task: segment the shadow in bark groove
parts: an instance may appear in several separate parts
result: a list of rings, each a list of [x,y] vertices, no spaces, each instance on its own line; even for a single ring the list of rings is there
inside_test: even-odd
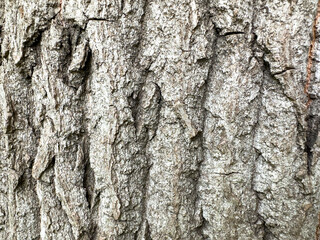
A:
[[[314,108],[316,108],[316,105],[320,106],[319,101],[320,100],[317,100],[312,102],[310,108],[310,112],[306,119],[307,123],[307,129],[305,147],[304,151],[307,153],[307,166],[308,174],[311,175],[312,173],[311,169],[312,165],[313,157],[313,149],[312,149],[317,140],[319,131],[320,120],[320,116],[318,114],[312,113],[314,112]]]

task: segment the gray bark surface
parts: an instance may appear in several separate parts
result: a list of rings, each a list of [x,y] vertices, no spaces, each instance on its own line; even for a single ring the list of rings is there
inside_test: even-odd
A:
[[[217,0],[213,1],[203,0],[0,0],[0,239],[19,240],[134,240],[209,240],[320,240],[320,230],[318,216],[320,209],[320,140],[319,136],[320,116],[320,24],[318,20],[320,13],[317,0]]]

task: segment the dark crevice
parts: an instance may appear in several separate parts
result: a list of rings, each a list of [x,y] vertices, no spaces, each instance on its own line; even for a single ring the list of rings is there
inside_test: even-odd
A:
[[[265,240],[280,240],[271,232],[262,216],[258,214],[258,219],[262,222],[262,226],[263,228],[264,234],[262,239]]]
[[[130,107],[135,129],[137,129],[138,124],[137,119],[139,104],[141,95],[141,91],[140,89],[138,93],[137,93],[133,91],[131,95],[128,98],[127,96],[128,102]]]
[[[265,59],[265,55],[269,53],[269,50],[258,42],[258,36],[255,31],[255,23],[258,17],[257,14],[257,10],[253,6],[251,25],[251,38],[250,47],[252,52],[252,56],[250,57],[249,62],[254,58],[256,59],[261,67],[262,74],[263,74],[262,78],[258,84],[259,86],[259,93],[257,97],[256,112],[256,121],[252,128],[252,142],[253,150],[256,155],[252,164],[251,181],[251,190],[255,196],[256,205],[254,210],[256,219],[263,223],[261,225],[256,222],[254,226],[256,234],[259,234],[260,231],[262,231],[263,239],[268,239],[270,235],[269,232],[268,227],[259,212],[259,208],[261,203],[261,196],[263,193],[256,191],[254,184],[255,182],[255,178],[257,175],[257,171],[258,161],[260,157],[263,157],[259,149],[257,149],[255,145],[256,137],[259,126],[261,119],[261,113],[263,109],[263,103],[264,89],[266,78],[270,77],[270,64]],[[262,53],[263,53],[262,57],[258,56],[257,52],[258,53]]]
[[[47,30],[49,25],[37,30],[31,37],[25,40],[22,47],[22,56],[18,63],[15,65],[20,66],[22,71],[30,71],[29,68],[33,68],[40,65],[40,60],[41,44],[43,33]],[[24,65],[27,61],[29,65]],[[23,69],[27,67],[27,70]],[[28,31],[28,27],[27,30],[25,31]]]
[[[116,22],[116,20],[114,19],[98,18],[88,18],[88,21],[99,21],[112,22]]]
[[[307,130],[306,137],[305,148],[304,150],[307,154],[307,170],[309,175],[313,174],[312,173],[311,169],[313,158],[313,147],[316,142],[318,137],[320,120],[320,116],[309,114],[306,119],[307,123]],[[313,102],[312,105],[314,104]]]
[[[40,63],[41,55],[41,43],[44,30],[38,32],[32,36],[29,40],[24,43],[22,51],[23,55],[19,61],[16,65],[18,68],[18,70],[26,80],[30,81],[27,83],[31,83],[32,76],[35,68],[41,65]]]
[[[210,223],[209,223],[208,219],[207,221],[203,215],[203,211],[201,208],[200,213],[200,223],[195,229],[198,234],[203,238],[200,239],[204,240],[205,239],[209,239],[209,236],[204,233],[203,229],[209,228]]]
[[[162,95],[160,86],[155,82],[151,82],[156,86],[157,90],[158,94],[159,92],[159,98],[158,102],[161,109],[161,105],[164,101],[164,99]]]
[[[89,87],[89,85],[88,81],[91,74],[92,60],[93,62],[92,56],[92,52],[90,48],[88,47],[86,54],[85,60],[85,64],[83,69],[80,70],[80,73],[83,74],[83,78],[82,83],[84,86],[84,91],[87,92]]]
[[[291,70],[295,70],[295,68],[293,67],[287,67],[283,70],[279,72],[272,74],[271,69],[270,63],[265,59],[265,56],[263,56],[262,59],[265,71],[268,76],[268,79],[273,81],[276,82],[282,92],[282,95],[286,97],[289,101],[293,103],[294,108],[297,110],[298,108],[297,104],[295,99],[288,95],[285,91],[285,87],[279,80],[276,76],[284,73]]]
[[[293,67],[286,67],[285,69],[279,72],[274,73],[273,76],[282,74],[290,70],[294,70],[297,68]]]
[[[4,38],[3,33],[3,26],[0,25],[0,67],[2,64],[2,48],[3,36]]]
[[[215,30],[215,34],[218,36],[220,36],[220,34],[222,31],[222,29],[218,27],[214,27],[216,28],[213,30]],[[214,25],[216,26],[216,24]]]
[[[145,240],[152,240],[151,235],[150,227],[148,223],[148,221],[146,221],[145,236]]]
[[[235,31],[233,32],[228,32],[224,34],[220,35],[219,36],[219,37],[223,37],[233,35],[245,34],[245,32],[239,31]]]
[[[89,207],[90,209],[91,207],[93,202],[93,198],[95,187],[95,177],[94,172],[90,164],[90,162],[88,159],[88,153],[85,153],[85,159],[87,159],[85,164],[84,171],[84,177],[83,186],[86,191],[86,197]]]
[[[155,85],[156,89],[156,94],[158,94],[158,98],[157,103],[158,104],[157,109],[156,119],[157,119],[154,126],[153,127],[154,133],[152,137],[148,140],[149,142],[156,136],[159,124],[160,118],[160,112],[162,108],[163,102],[164,104],[164,99],[162,95],[160,86],[157,83],[153,82],[151,82]],[[147,146],[147,141],[146,144]],[[149,129],[148,130],[149,132]]]
[[[29,39],[25,46],[25,47],[29,47],[33,48],[39,46],[41,42],[43,33],[46,30],[40,30],[42,31],[38,31],[31,37],[33,38]]]
[[[260,49],[264,52],[264,54],[259,60],[262,65],[263,77],[263,79],[260,86],[260,100],[258,113],[257,120],[257,126],[259,125],[261,112],[263,105],[262,100],[263,102],[263,92],[265,81],[271,80],[275,80],[271,73],[271,67],[269,62],[265,60],[265,54],[264,48],[261,49],[261,46],[257,45]],[[262,200],[261,196],[266,194],[265,193],[259,192],[254,190],[254,187],[252,187],[257,199],[256,211],[258,218],[262,222],[263,240],[267,240],[276,239],[272,232],[270,230],[264,219],[260,214],[259,212],[260,202]],[[257,169],[256,163],[261,156],[265,161],[267,161],[263,158],[262,154],[259,150],[255,148],[256,153],[257,151],[257,156],[255,160],[255,163],[254,172],[252,180],[252,185],[254,182],[254,178],[256,175],[256,167]],[[256,133],[257,129],[255,129],[254,140],[255,140]],[[270,165],[269,161],[266,162]],[[272,167],[274,167],[273,164]]]
[[[138,235],[140,231],[141,233],[142,231],[144,239],[149,239],[151,240],[151,234],[147,218],[147,192],[149,184],[150,174],[150,170],[152,166],[153,165],[150,165],[147,170],[145,175],[145,179],[143,179],[143,181],[145,184],[144,189],[142,202],[143,204],[141,210],[142,217],[142,221],[137,232],[135,233]],[[144,224],[145,226],[143,226]],[[144,229],[142,228],[144,227]]]
[[[123,15],[123,11],[125,3],[125,1],[124,0],[120,0],[120,4],[119,11],[120,14],[119,14],[118,18]]]
[[[19,175],[17,183],[15,187],[14,186],[14,190],[18,191],[19,188],[23,189],[25,186],[27,179],[26,173],[24,169],[24,172],[23,172],[20,174]]]
[[[96,239],[97,233],[97,225],[95,222],[94,215],[97,208],[97,203],[99,207],[99,195],[96,199],[95,178],[95,174],[92,168],[90,160],[90,138],[87,113],[86,104],[86,97],[89,92],[90,84],[89,80],[92,72],[92,52],[88,45],[87,47],[84,59],[84,64],[83,68],[78,71],[80,76],[81,81],[79,85],[75,86],[78,90],[82,86],[83,88],[80,94],[80,105],[82,108],[82,116],[81,137],[83,142],[82,147],[83,145],[84,160],[83,158],[84,164],[83,187],[85,191],[85,195],[88,205],[90,217],[89,216],[90,222],[88,232],[87,232],[91,238],[89,239]],[[76,41],[79,45],[80,43],[81,33]]]
[[[41,178],[43,175],[44,174],[54,168],[56,159],[55,160],[55,156],[53,156],[48,164],[48,165],[43,172],[42,171],[38,178],[38,180],[42,181],[41,180]],[[54,178],[55,176],[53,175],[51,176],[50,177],[50,183],[54,183]]]
[[[190,140],[193,141],[200,141],[201,145],[203,145],[202,141],[203,139],[203,130],[199,131],[195,134],[195,135],[190,137]]]
[[[90,239],[93,240],[99,239],[98,238],[98,226],[97,225],[93,225],[91,229],[90,230],[91,235]]]
[[[235,174],[240,174],[240,172],[231,172],[225,173],[213,172],[213,174],[215,174],[223,176],[227,176]]]
[[[72,60],[72,46],[70,38],[69,31],[71,31],[71,29],[63,27],[62,34],[63,35],[59,36],[61,42],[58,50],[55,50],[59,52],[58,58],[59,64],[57,76],[60,78],[65,85],[69,86],[68,68]]]
[[[220,33],[224,30],[219,27],[218,28],[216,23],[214,23],[215,27],[214,29],[215,31],[215,35],[218,37],[225,37],[233,35],[242,35],[247,33],[243,31],[235,31],[227,32],[223,34]]]
[[[101,192],[105,190],[105,189],[98,191],[95,189],[94,190],[92,198],[91,210],[92,214],[96,211],[98,211],[99,206],[100,204]]]
[[[254,144],[256,132],[256,129],[257,125],[254,126],[253,135],[253,140],[252,144],[256,155],[254,159],[253,166],[251,174],[250,184],[251,186],[251,190],[255,196],[255,207],[254,211],[255,213],[255,217],[258,219],[260,219],[259,209],[261,198],[260,199],[261,193],[262,192],[258,192],[255,188],[254,184],[256,175],[257,175],[256,169],[257,167],[257,163],[259,159],[262,155],[260,151],[259,150],[255,148]],[[260,229],[259,226],[255,225],[255,231],[258,235]],[[260,116],[260,111],[258,111],[257,122],[258,125]],[[262,228],[263,234],[265,234],[265,232],[264,228]]]

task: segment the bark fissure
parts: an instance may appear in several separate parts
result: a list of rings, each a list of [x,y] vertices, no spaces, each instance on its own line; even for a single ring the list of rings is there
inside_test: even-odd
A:
[[[208,87],[213,80],[212,77],[212,70],[214,66],[216,57],[217,57],[216,52],[217,43],[219,35],[216,28],[214,23],[214,31],[215,33],[212,40],[211,46],[212,50],[212,54],[211,58],[205,60],[209,66],[206,79],[202,87],[203,88],[202,95],[201,103],[202,119],[202,129],[197,136],[200,138],[201,155],[201,159],[198,163],[197,170],[199,175],[196,179],[195,184],[195,195],[196,193],[195,204],[196,208],[199,212],[198,214],[200,219],[200,223],[199,221],[197,228],[196,226],[196,230],[202,237],[202,239],[207,239],[203,229],[209,226],[209,222],[204,218],[203,214],[203,210],[201,205],[201,201],[199,197],[200,192],[199,189],[199,180],[201,173],[202,164],[205,160],[205,150],[206,152],[204,134],[207,128],[206,123],[208,111],[210,114],[210,112],[206,107],[208,96],[211,93],[208,91]],[[209,13],[205,14],[209,19],[206,21],[211,21]]]
[[[255,179],[258,175],[257,171],[258,163],[259,158],[263,158],[261,151],[256,147],[256,138],[261,121],[261,115],[264,108],[263,100],[265,93],[265,82],[267,77],[271,75],[269,62],[265,60],[265,56],[267,51],[265,46],[261,45],[258,41],[257,26],[257,21],[259,17],[258,10],[259,6],[252,6],[251,31],[252,38],[250,46],[252,54],[250,61],[255,58],[259,63],[262,74],[262,78],[259,84],[259,92],[257,96],[257,101],[258,103],[256,107],[257,111],[254,124],[252,130],[252,144],[254,151],[256,155],[254,159],[253,164],[251,175],[251,189],[254,194],[256,203],[254,211],[257,219],[255,223],[255,232],[258,236],[259,234],[260,227],[262,231],[262,239],[266,240],[270,239],[270,232],[263,216],[259,213],[259,209],[261,205],[260,195],[265,193],[256,190]]]
[[[320,117],[318,56],[320,1],[307,0],[302,4],[291,1],[200,1],[190,0],[174,1],[118,0],[76,1],[0,1],[0,239],[134,240],[249,239],[255,240],[292,239],[308,240],[319,236],[318,214],[319,182],[319,136]]]

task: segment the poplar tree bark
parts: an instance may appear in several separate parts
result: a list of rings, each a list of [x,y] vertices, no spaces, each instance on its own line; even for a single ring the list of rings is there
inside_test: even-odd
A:
[[[0,0],[0,182],[0,239],[17,240],[200,240],[319,240],[320,184],[320,140],[319,136],[320,113],[320,24],[318,20],[320,13],[317,0],[57,0]]]

